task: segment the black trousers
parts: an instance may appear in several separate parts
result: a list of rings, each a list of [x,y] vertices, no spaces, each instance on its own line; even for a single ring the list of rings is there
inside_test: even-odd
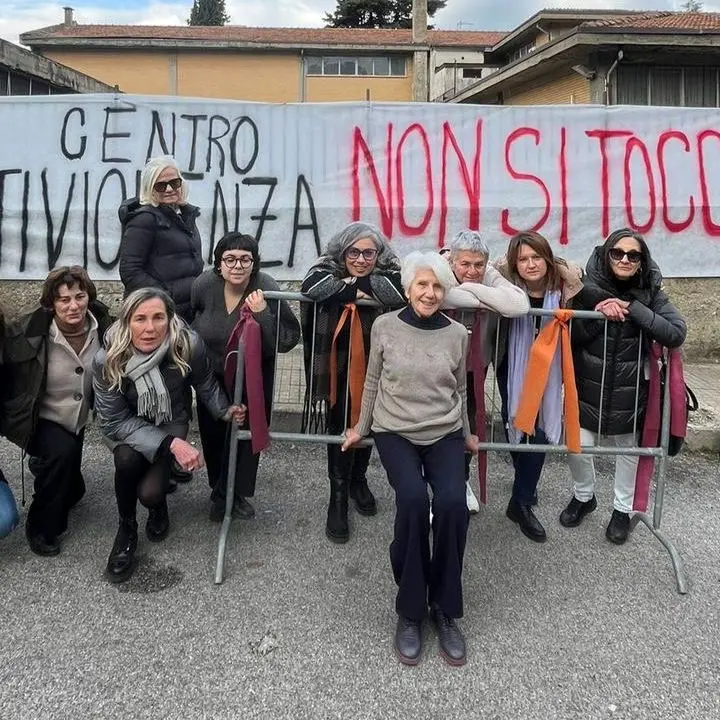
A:
[[[114,481],[116,498],[120,518],[126,520],[134,520],[136,513],[136,505],[138,498],[145,507],[151,508],[157,506],[165,501],[170,481],[172,454],[163,454],[153,462],[148,461],[144,455],[124,443],[115,447],[113,451],[115,470],[115,477]]]
[[[81,468],[84,434],[84,429],[75,435],[56,423],[45,419],[40,419],[26,450],[30,456],[28,464],[34,478],[34,495],[26,518],[26,531],[29,537],[43,537],[50,542],[67,530],[69,510],[82,498],[85,492],[85,484],[81,472]]]
[[[222,502],[226,497],[230,434],[235,428],[235,424],[215,419],[198,399],[197,408],[198,425],[207,471],[209,484],[212,490],[211,499],[215,502]],[[237,447],[237,460],[235,482],[235,498],[253,497],[255,493],[260,454],[253,454],[250,440],[239,440]]]
[[[354,448],[342,453],[339,445],[327,445],[328,478],[351,480],[360,480],[365,478],[373,448]],[[328,433],[341,436],[351,424],[349,414],[349,408],[346,408],[346,391],[347,373],[341,372],[338,376],[338,383],[337,400],[335,406],[329,409],[328,420]]]
[[[416,445],[398,435],[390,433],[376,433],[375,442],[380,458],[396,496],[396,511],[393,540],[390,549],[391,564],[398,591],[396,598],[396,612],[418,622],[424,618],[429,604],[437,604],[446,615],[455,618],[463,616],[462,571],[469,515],[466,504],[464,480],[464,439],[461,431],[457,431],[430,445]],[[433,533],[432,556],[430,550],[430,504],[426,483],[432,487]]]
[[[519,505],[531,505],[537,497],[537,488],[545,461],[545,453],[510,452],[514,468],[514,480],[512,494],[512,500]],[[508,363],[506,358],[498,369],[498,383],[502,404],[502,415],[506,438],[509,442],[507,427],[509,411],[508,374]],[[547,438],[541,428],[535,427],[535,434],[531,436],[523,435],[521,442],[532,444],[548,444]]]

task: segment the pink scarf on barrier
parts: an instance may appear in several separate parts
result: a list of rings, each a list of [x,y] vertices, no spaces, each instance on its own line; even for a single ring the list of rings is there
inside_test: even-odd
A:
[[[659,365],[663,352],[663,347],[654,340],[650,346],[650,361],[648,395],[641,438],[640,447],[658,447],[660,443],[660,435],[663,399]],[[677,437],[685,437],[687,422],[687,405],[682,356],[679,349],[671,349],[668,354],[666,377],[666,382],[669,382],[670,402],[670,434]],[[640,456],[636,474],[633,511],[646,512],[649,502],[651,482],[655,465],[655,458],[650,456]]]
[[[261,358],[262,354],[262,346],[261,329],[248,306],[243,306],[240,313],[240,319],[233,329],[226,345],[226,359],[224,371],[225,386],[231,398],[234,397],[234,389],[237,364],[237,350],[239,342],[243,341],[244,375],[244,387],[248,402],[248,415],[251,434],[251,445],[253,454],[257,454],[266,449],[270,443],[268,423],[265,410],[265,405]]]

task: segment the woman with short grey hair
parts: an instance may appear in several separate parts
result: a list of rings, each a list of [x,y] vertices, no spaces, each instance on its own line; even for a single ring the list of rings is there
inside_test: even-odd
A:
[[[408,301],[406,308],[380,316],[373,325],[370,352],[360,417],[354,428],[348,428],[342,450],[348,451],[372,431],[380,458],[396,497],[394,536],[390,549],[392,569],[397,584],[396,609],[398,616],[394,645],[400,662],[415,666],[420,660],[422,645],[422,623],[428,611],[438,631],[441,653],[450,665],[463,665],[466,659],[465,640],[455,621],[463,615],[462,572],[468,520],[465,497],[464,452],[478,453],[478,439],[470,431],[466,403],[466,357],[468,336],[464,327],[440,312],[444,297],[455,282],[446,260],[434,252],[412,252],[404,260],[401,274]],[[432,487],[432,522],[427,486]],[[433,534],[432,554],[429,539],[431,525]]]
[[[191,304],[191,288],[194,280],[203,270],[201,239],[196,224],[200,209],[188,203],[188,188],[174,159],[168,156],[150,159],[141,173],[139,197],[129,199],[123,202],[118,211],[122,232],[119,255],[119,273],[125,289],[125,297],[134,290],[145,287],[155,287],[165,290],[175,302],[179,315],[188,322],[192,321]]]
[[[386,238],[376,226],[362,222],[352,222],[332,237],[324,253],[308,272],[300,291],[316,302],[301,304],[301,325],[303,334],[306,388],[302,431],[338,434],[357,419],[370,341],[370,327],[382,310],[375,307],[355,304],[358,299],[373,299],[385,306],[397,307],[406,303],[400,280],[400,265]],[[368,486],[366,474],[372,449],[363,447],[343,455],[337,445],[327,445],[327,452],[330,495],[325,532],[330,542],[343,543],[349,539],[348,512],[348,497],[352,497],[357,511],[364,515],[375,515],[376,501]],[[362,344],[362,352],[350,355],[351,343],[357,349]]]
[[[478,253],[488,259],[490,252],[484,236],[480,232],[473,230],[462,230],[455,235],[448,246],[451,258],[461,251],[466,251]]]

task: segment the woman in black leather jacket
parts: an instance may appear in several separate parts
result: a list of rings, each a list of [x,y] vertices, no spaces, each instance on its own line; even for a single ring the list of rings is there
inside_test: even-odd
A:
[[[576,321],[573,325],[572,337],[577,387],[580,407],[581,445],[597,445],[599,434],[618,447],[636,446],[647,397],[647,382],[644,370],[649,342],[653,340],[668,348],[680,347],[686,338],[686,322],[661,288],[662,276],[659,268],[652,260],[648,246],[641,235],[628,229],[620,229],[610,234],[603,246],[596,247],[587,264],[584,287],[574,304],[575,309],[598,310],[608,318],[606,338],[604,321]],[[616,544],[625,543],[629,531],[629,516],[632,509],[638,457],[618,455],[616,459],[614,511],[606,532],[607,539]],[[564,527],[574,527],[580,524],[584,516],[596,508],[594,463],[591,455],[570,455],[568,460],[574,482],[574,496],[559,518]]]

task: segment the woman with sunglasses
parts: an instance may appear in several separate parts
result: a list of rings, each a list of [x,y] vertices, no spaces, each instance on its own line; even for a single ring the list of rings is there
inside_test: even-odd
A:
[[[353,402],[358,413],[364,377],[352,377],[354,370],[366,367],[370,348],[370,328],[381,310],[367,306],[356,306],[357,315],[349,319],[344,312],[347,306],[362,298],[374,299],[387,307],[399,307],[406,304],[400,277],[400,264],[382,232],[374,226],[363,222],[354,222],[344,228],[331,239],[324,253],[308,272],[300,290],[316,304],[302,303],[301,311],[306,377],[306,393],[302,432],[340,435],[356,421],[350,421]],[[327,452],[330,495],[325,532],[329,540],[336,543],[346,543],[349,538],[348,515],[348,498],[352,496],[357,512],[369,516],[376,514],[376,501],[368,486],[366,475],[372,448],[361,447],[342,454],[339,445],[327,445]],[[351,325],[357,321],[362,331],[363,357],[349,358]],[[346,402],[349,375],[354,390],[350,403]],[[338,325],[343,317],[347,318],[338,332]]]
[[[668,348],[680,347],[686,338],[686,322],[661,288],[662,276],[659,268],[652,260],[649,249],[642,235],[625,228],[612,232],[603,245],[595,248],[587,264],[584,288],[574,304],[575,309],[597,310],[607,317],[607,333],[604,321],[577,321],[573,323],[572,339],[580,409],[581,445],[588,446],[598,444],[601,436],[617,447],[637,446],[647,395],[647,382],[644,370],[649,342],[653,340]],[[606,539],[615,544],[625,543],[629,533],[638,457],[617,455],[615,463],[614,510],[606,530]],[[574,496],[560,516],[560,523],[566,527],[577,527],[586,515],[596,509],[594,464],[592,455],[569,455],[568,462],[574,482]]]
[[[219,383],[223,385],[223,377],[227,343],[244,309],[249,310],[261,329],[261,366],[266,417],[270,417],[275,369],[276,353],[290,352],[300,339],[300,326],[287,301],[266,301],[263,291],[277,291],[281,288],[270,275],[260,271],[260,259],[257,241],[250,235],[234,232],[226,235],[219,241],[214,251],[214,267],[198,277],[192,285],[191,304],[194,317],[192,326],[205,343],[212,366]],[[231,428],[222,420],[217,420],[201,401],[197,405],[199,431],[208,473],[208,480],[212,490],[210,517],[211,521],[221,521],[224,515],[227,480],[227,445]],[[238,517],[254,517],[255,510],[247,499],[254,496],[260,454],[252,453],[251,440],[240,440],[238,444],[233,514]],[[242,403],[247,404],[246,393]]]
[[[192,319],[190,305],[190,295],[193,281],[203,270],[201,239],[196,225],[199,209],[187,202],[188,189],[173,158],[168,156],[150,159],[141,174],[139,198],[131,198],[122,203],[118,211],[122,229],[119,263],[119,273],[125,289],[125,297],[134,290],[145,287],[156,287],[165,290],[174,301],[179,315],[188,322]]]

